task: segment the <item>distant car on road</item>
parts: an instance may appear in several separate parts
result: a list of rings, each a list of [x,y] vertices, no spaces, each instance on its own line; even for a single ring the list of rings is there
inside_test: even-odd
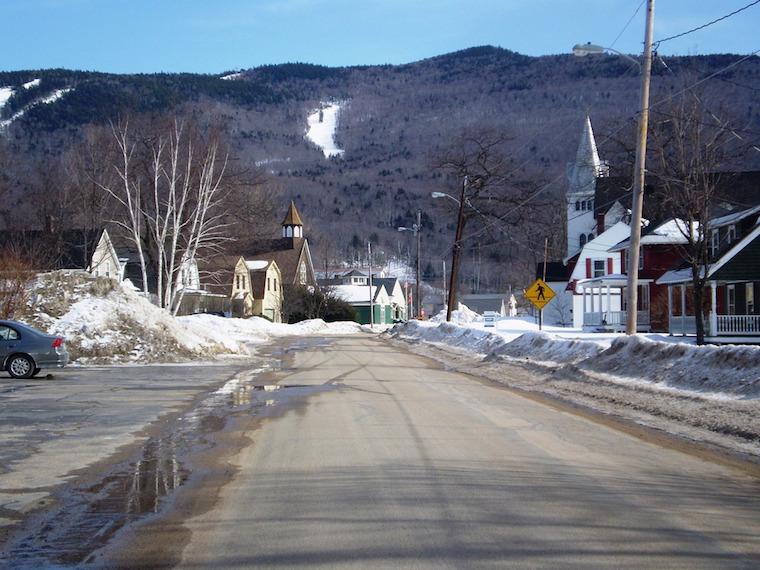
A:
[[[49,335],[18,321],[6,320],[0,320],[0,359],[3,368],[14,378],[29,378],[39,373],[42,368],[62,368],[68,363],[69,355],[65,348],[63,338]]]

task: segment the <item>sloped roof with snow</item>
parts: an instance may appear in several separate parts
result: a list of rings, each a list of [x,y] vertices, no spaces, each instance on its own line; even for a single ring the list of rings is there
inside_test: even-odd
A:
[[[369,304],[370,292],[369,285],[338,285],[331,288],[337,297],[351,304]],[[373,285],[371,288],[373,301],[378,299],[384,291],[384,287]]]

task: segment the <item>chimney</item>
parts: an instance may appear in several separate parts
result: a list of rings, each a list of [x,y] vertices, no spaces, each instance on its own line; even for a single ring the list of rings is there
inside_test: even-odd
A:
[[[598,236],[605,232],[605,215],[602,213],[598,213],[596,217],[596,235]]]

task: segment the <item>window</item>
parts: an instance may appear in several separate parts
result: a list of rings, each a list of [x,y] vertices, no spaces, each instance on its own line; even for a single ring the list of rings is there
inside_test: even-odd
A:
[[[588,234],[587,242],[588,241],[592,241],[594,239],[594,235],[595,234],[592,233]]]
[[[588,209],[592,211],[593,211],[594,207],[594,203],[593,200],[590,200]]]
[[[585,234],[581,234],[580,237],[580,246],[581,248],[585,246],[586,242],[586,238]]]
[[[730,225],[727,230],[726,242],[729,244],[736,240],[736,226],[734,225]]]
[[[726,291],[727,303],[727,314],[732,315],[736,314],[736,296],[735,285],[728,285]]]
[[[582,211],[586,211],[587,209],[587,203],[586,201],[582,201],[581,206]]]
[[[0,325],[0,340],[10,341],[11,340],[17,340],[20,338],[18,333],[16,330],[4,325]]]
[[[709,249],[710,247],[710,254],[712,257],[716,256],[719,249],[720,242],[719,235],[719,230],[714,228],[711,232]]]
[[[107,261],[106,264],[105,275],[106,277],[110,277],[110,273],[111,267],[110,261]]]
[[[606,260],[593,260],[593,277],[601,277],[605,275],[605,264]]]
[[[244,275],[241,276],[242,288],[245,289],[246,287],[246,276]]]
[[[580,211],[580,203],[581,202],[577,201],[575,203],[575,209],[576,211]]]
[[[271,278],[267,278],[267,291],[271,291]]]
[[[755,314],[754,305],[754,284],[750,282],[745,284],[746,311],[746,314],[751,315]]]
[[[277,280],[278,279],[274,278],[274,290],[277,291]]]
[[[299,278],[300,284],[305,285],[307,281],[307,277],[306,266],[304,262],[303,261],[300,265],[299,272]]]

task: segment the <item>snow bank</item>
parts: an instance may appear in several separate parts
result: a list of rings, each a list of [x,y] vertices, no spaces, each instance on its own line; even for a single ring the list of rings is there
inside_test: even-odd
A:
[[[157,362],[208,358],[220,355],[250,355],[255,345],[276,337],[321,334],[354,334],[360,331],[360,325],[350,322],[326,323],[320,319],[312,320],[292,325],[272,323],[262,318],[241,319],[220,317],[211,315],[194,315],[176,318],[151,303],[131,287],[119,285],[108,279],[94,277],[84,272],[70,272],[60,271],[40,275],[32,287],[26,313],[21,319],[49,333],[64,337],[72,359],[81,362],[117,362],[124,361]]]
[[[616,375],[663,385],[668,387],[706,393],[719,393],[753,399],[760,397],[760,347],[742,346],[699,346],[687,344],[660,342],[638,336],[618,338],[595,359],[589,359],[581,364],[582,369]]]
[[[604,374],[606,380],[628,382],[633,381],[663,386],[674,389],[738,398],[760,398],[760,347],[732,346],[696,346],[691,344],[659,341],[639,336],[628,337],[622,336],[601,342],[576,338],[564,338],[551,333],[539,332],[526,332],[511,339],[497,332],[489,332],[477,327],[444,322],[440,324],[411,321],[394,327],[388,334],[401,339],[426,342],[455,348],[472,353],[488,360],[502,359],[532,363],[537,365],[555,367],[572,365],[580,373],[585,372],[592,377],[596,374]]]
[[[461,303],[458,303],[458,309],[452,312],[451,322],[459,324],[464,324],[482,321],[482,316],[465,305]],[[436,316],[431,317],[430,321],[437,323],[446,322],[446,309],[442,309]]]

